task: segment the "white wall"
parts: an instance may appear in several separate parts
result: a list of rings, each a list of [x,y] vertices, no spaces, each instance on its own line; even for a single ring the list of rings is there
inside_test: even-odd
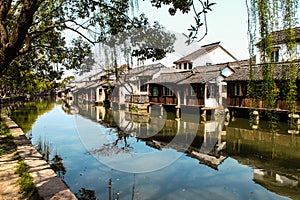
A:
[[[290,58],[290,57],[287,51],[287,46],[284,44],[280,44],[282,45],[277,45],[275,46],[280,48],[279,51],[279,62],[284,62],[289,60]],[[297,44],[297,49],[296,53],[292,56],[293,58],[292,57],[293,61],[295,59],[300,59],[300,43]],[[258,48],[256,46],[256,64],[261,64],[261,54]]]
[[[193,61],[193,67],[201,66],[205,66],[207,63],[211,63],[212,65],[217,64],[229,62],[232,62],[236,60],[231,57],[231,56],[220,47],[219,47],[214,50],[198,58]]]

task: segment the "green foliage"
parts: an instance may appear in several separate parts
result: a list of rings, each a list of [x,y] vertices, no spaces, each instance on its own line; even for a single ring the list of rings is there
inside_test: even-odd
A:
[[[294,114],[295,110],[295,106],[297,91],[296,81],[297,77],[297,72],[298,70],[294,58],[296,45],[294,29],[293,29],[296,25],[296,10],[298,6],[298,1],[294,0],[290,1],[268,0],[247,0],[248,14],[248,30],[250,38],[249,52],[251,57],[252,58],[254,57],[254,47],[256,44],[259,48],[262,71],[262,87],[260,92],[257,92],[254,77],[254,72],[253,68],[255,65],[252,59],[250,60],[250,80],[248,84],[248,97],[256,99],[254,101],[255,107],[259,107],[259,101],[264,101],[264,107],[268,109],[267,114],[269,118],[271,131],[277,132],[277,121],[276,112],[278,96],[283,96],[285,93],[288,104],[289,111]],[[288,66],[282,64],[283,70],[282,68],[283,73],[279,82],[281,85],[276,85],[274,71],[279,66],[273,63],[274,49],[274,40],[276,40],[276,36],[273,32],[277,30],[285,30],[284,42],[288,50],[289,62]],[[257,39],[261,39],[259,43],[256,43]],[[259,38],[255,37],[258,33]]]
[[[0,135],[5,135],[9,134],[9,129],[6,125],[2,118],[0,118]]]
[[[22,105],[17,109],[12,111],[11,116],[12,119],[21,127],[24,132],[24,133],[28,133],[31,129],[33,124],[34,124],[38,117],[39,116],[49,111],[54,108],[54,103],[50,100],[42,100],[44,101],[39,101],[27,102]]]
[[[74,82],[75,78],[74,76],[69,76],[65,78],[58,84],[58,85],[63,88],[65,88],[67,84],[69,84],[73,82]],[[84,72],[79,72],[82,73]]]
[[[14,139],[8,128],[5,123],[2,119],[1,117],[0,119],[0,156],[5,154],[13,152],[15,150],[16,146],[14,142]]]
[[[22,159],[18,161],[18,163],[17,167],[16,172],[20,177],[20,178],[18,181],[18,183],[20,186],[21,191],[26,198],[33,196],[37,191],[37,190],[33,182],[33,179],[28,172],[28,167],[24,161],[23,159]]]
[[[82,1],[72,0],[68,1],[62,0],[28,1],[20,1],[2,0],[0,6],[0,76],[12,77],[8,80],[14,80],[14,77],[20,79],[29,76],[28,80],[33,78],[42,77],[37,81],[41,89],[45,89],[48,83],[60,79],[64,69],[74,69],[84,71],[89,70],[89,65],[94,62],[91,58],[91,46],[103,41],[122,32],[128,31],[134,28],[139,28],[147,26],[148,22],[144,15],[138,16],[134,16],[134,11],[138,4],[138,0],[110,0],[106,1],[98,0],[92,0]],[[189,39],[195,39],[200,27],[206,26],[206,14],[214,4],[206,0],[175,0],[151,0],[152,5],[158,9],[162,4],[171,6],[169,10],[170,14],[174,15],[178,9],[183,13],[194,12],[195,18],[195,28],[190,31]],[[153,56],[157,59],[157,55],[164,56],[163,48],[159,50],[154,48],[154,52],[144,51],[146,57]],[[30,91],[33,88],[28,88],[30,84],[27,84],[23,87]],[[77,38],[70,42],[70,37]],[[32,77],[32,72],[38,76]],[[207,35],[207,28],[204,34]],[[196,8],[201,8],[199,12]],[[24,71],[25,75],[20,73]],[[131,11],[132,16],[128,13]]]
[[[154,25],[151,26],[147,21],[146,17],[142,15],[141,17],[145,20],[144,25],[140,27],[136,28],[132,28],[116,35],[114,35],[106,39],[101,45],[105,52],[104,54],[106,58],[106,65],[109,66],[118,67],[116,62],[119,58],[117,57],[124,57],[127,65],[131,65],[132,57],[136,57],[139,61],[143,61],[147,59],[159,60],[165,57],[167,53],[173,52],[173,45],[175,41],[175,35],[170,33],[163,27],[157,22],[154,22]]]
[[[134,112],[138,112],[139,110],[138,106],[130,106],[129,109],[129,111]]]

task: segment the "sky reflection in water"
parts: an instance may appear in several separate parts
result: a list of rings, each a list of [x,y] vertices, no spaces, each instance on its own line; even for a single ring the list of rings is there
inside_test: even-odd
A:
[[[135,199],[285,199],[288,198],[280,195],[289,195],[287,188],[288,187],[275,187],[275,192],[271,192],[260,184],[257,184],[254,180],[254,170],[249,160],[249,166],[239,163],[239,159],[243,160],[242,150],[239,152],[234,150],[236,140],[226,141],[231,150],[225,150],[223,154],[227,157],[218,167],[218,171],[205,164],[199,164],[199,160],[171,148],[158,150],[148,145],[146,141],[142,140],[138,140],[134,137],[127,137],[126,143],[122,137],[115,146],[114,143],[118,137],[116,129],[108,128],[84,117],[79,115],[68,115],[62,110],[61,105],[55,105],[54,109],[38,118],[31,131],[33,144],[37,144],[38,140],[42,139],[50,142],[52,147],[52,155],[57,152],[63,159],[64,165],[67,171],[64,177],[66,182],[74,193],[78,193],[81,188],[94,190],[98,199],[108,199],[109,195],[109,191],[108,187],[110,178],[112,181],[112,195],[116,197],[116,193],[119,193],[120,199],[131,199],[133,195]],[[128,172],[119,171],[108,166],[116,166],[121,165],[119,169],[128,169]],[[146,173],[128,173],[136,170],[134,169],[143,169]],[[92,151],[101,148],[103,151],[93,154]],[[293,190],[299,192],[299,183]],[[142,159],[138,159],[140,155],[145,155]],[[299,150],[298,145],[296,154],[299,155]],[[299,197],[294,194],[289,194],[293,197]],[[296,175],[297,173],[294,168],[289,170],[294,171]],[[103,149],[105,144],[108,149]],[[266,185],[273,185],[267,182]],[[274,169],[274,173],[279,170]]]

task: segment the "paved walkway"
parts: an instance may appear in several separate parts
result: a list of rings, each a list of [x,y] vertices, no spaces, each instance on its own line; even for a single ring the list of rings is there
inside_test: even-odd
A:
[[[6,154],[1,156],[0,159],[0,200],[17,200],[21,199],[19,184],[18,186],[17,181],[20,177],[16,174],[15,174],[17,163],[18,165],[17,160],[13,160],[16,152],[8,154]]]
[[[17,146],[17,152],[23,159],[24,157],[25,162],[29,167],[29,173],[33,179],[38,191],[39,196],[43,199],[48,200],[70,200],[77,199],[76,197],[56,174],[50,167],[48,163],[42,158],[41,154],[37,152],[29,140],[28,140],[19,126],[9,118],[7,116],[5,119],[6,123],[14,137],[15,142]],[[15,154],[13,152],[12,154],[1,156],[0,163],[1,163],[0,172],[0,178],[1,182],[0,189],[0,200],[20,199],[19,192],[19,188],[16,183],[18,176],[14,173],[17,162],[12,159]]]

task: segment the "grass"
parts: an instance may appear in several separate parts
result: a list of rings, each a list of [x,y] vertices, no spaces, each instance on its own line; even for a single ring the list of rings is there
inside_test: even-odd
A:
[[[24,161],[24,159],[19,159],[17,167],[16,172],[20,177],[20,178],[17,183],[19,184],[21,192],[22,192],[24,197],[27,198],[31,197],[37,194],[37,189],[34,184],[33,181],[33,179],[28,172],[28,167]]]
[[[32,178],[28,172],[28,167],[22,158],[17,154],[16,153],[13,159],[18,160],[18,164],[16,170],[16,174],[18,174],[20,178],[17,182],[20,186],[20,189],[24,198],[29,199],[32,197],[35,197],[34,199],[39,199],[37,198],[36,198],[37,194],[37,190],[33,182]],[[2,118],[0,116],[0,156],[3,155],[7,154],[12,153],[16,150],[16,145],[14,141],[14,138],[10,132],[8,127],[6,125]]]
[[[2,118],[0,118],[0,156],[5,154],[12,153],[14,150],[15,152],[16,146],[14,142],[14,139],[8,128]]]

